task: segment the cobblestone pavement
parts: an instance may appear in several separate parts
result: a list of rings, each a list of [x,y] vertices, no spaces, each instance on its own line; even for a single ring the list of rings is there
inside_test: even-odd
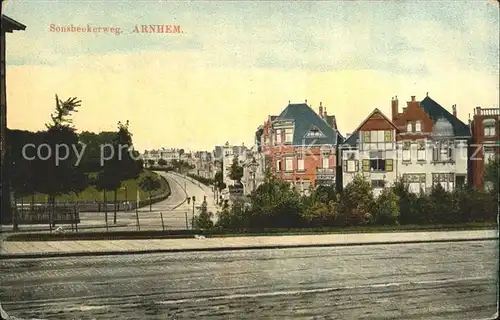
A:
[[[25,318],[62,319],[197,319],[201,318],[224,319],[351,319],[478,319],[492,316],[496,309],[496,297],[498,261],[498,241],[473,241],[458,243],[405,244],[385,246],[287,249],[283,250],[258,250],[91,257],[5,260],[0,261],[0,290],[3,308],[11,315]]]

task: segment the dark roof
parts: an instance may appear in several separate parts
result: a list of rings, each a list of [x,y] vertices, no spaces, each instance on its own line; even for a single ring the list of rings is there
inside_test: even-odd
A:
[[[432,99],[427,96],[420,102],[420,106],[424,110],[435,123],[439,118],[443,118],[450,122],[453,128],[455,136],[462,137],[470,137],[471,135],[469,126],[464,123]]]
[[[359,131],[357,131],[353,133],[343,142],[343,145],[354,147],[358,145],[357,144],[359,136]]]
[[[279,117],[277,116],[270,116],[271,121],[273,121],[277,118]]]
[[[12,33],[14,31],[21,30],[25,30],[26,26],[7,16],[2,14],[1,19],[1,26],[2,32],[8,32]]]
[[[294,130],[293,145],[337,145],[337,130],[334,129],[329,125],[306,104],[302,103],[300,104],[289,104],[274,121],[275,122],[285,120],[294,121]],[[319,138],[315,137],[305,137],[308,132],[314,128],[315,128],[322,132],[324,136]]]

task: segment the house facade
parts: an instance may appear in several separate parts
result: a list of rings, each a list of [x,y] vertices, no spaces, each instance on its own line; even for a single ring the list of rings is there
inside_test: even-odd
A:
[[[260,143],[259,150],[267,157],[271,174],[296,186],[299,191],[306,193],[311,189],[319,185],[335,186],[337,169],[337,151],[339,135],[337,131],[335,117],[328,115],[320,102],[319,115],[309,105],[307,103],[289,104],[278,117],[270,116],[263,126],[258,129],[256,135],[260,137]]]
[[[344,187],[351,182],[357,174],[361,174],[370,182],[375,195],[378,195],[382,189],[395,181],[397,177],[397,145],[396,141],[397,133],[397,128],[392,121],[383,114],[379,109],[375,109],[358,127],[346,140],[342,148],[343,185]]]
[[[471,128],[472,138],[470,146],[470,162],[469,164],[470,172],[469,176],[471,185],[478,189],[485,189],[484,172],[486,164],[496,155],[500,154],[500,108],[484,108],[478,107],[474,109],[474,114],[470,126]]]
[[[456,117],[456,106],[453,106],[453,115],[427,95],[422,101],[417,101],[413,95],[400,112],[397,97],[393,98],[391,104],[391,119],[385,116],[380,110],[376,109],[347,140],[342,153],[344,163],[343,174],[343,185],[346,186],[351,181],[354,174],[358,173],[363,174],[371,183],[376,196],[384,187],[392,185],[398,178],[402,178],[411,191],[416,193],[429,190],[434,184],[441,184],[445,190],[451,191],[458,185],[467,184],[468,153],[468,144],[471,137],[469,127]]]

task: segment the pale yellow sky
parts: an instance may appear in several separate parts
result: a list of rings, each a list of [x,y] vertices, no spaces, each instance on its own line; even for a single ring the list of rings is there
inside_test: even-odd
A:
[[[289,102],[303,102],[305,98],[316,111],[321,100],[330,114],[335,114],[342,134],[352,131],[375,107],[390,115],[391,96],[398,95],[401,105],[413,95],[422,100],[426,93],[450,111],[453,104],[457,104],[458,116],[465,122],[475,106],[491,107],[498,104],[499,89],[498,70],[490,63],[483,67],[483,56],[470,54],[491,49],[484,44],[491,39],[489,23],[475,23],[476,33],[461,33],[459,28],[450,29],[434,21],[416,21],[411,24],[400,24],[398,32],[413,45],[412,49],[387,54],[371,46],[377,35],[367,36],[356,24],[350,30],[348,22],[343,22],[344,34],[333,34],[327,29],[310,29],[310,36],[315,38],[315,43],[326,43],[322,51],[300,50],[286,43],[283,48],[273,48],[272,41],[281,35],[251,34],[253,42],[247,44],[243,35],[238,33],[239,41],[228,39],[228,33],[205,35],[202,48],[183,47],[171,50],[147,47],[148,42],[170,35],[149,35],[147,39],[141,38],[141,50],[85,50],[92,40],[80,34],[60,35],[41,32],[34,21],[14,10],[9,16],[27,25],[27,31],[8,34],[8,122],[10,128],[33,130],[43,129],[54,107],[54,93],[64,99],[74,95],[82,100],[82,108],[73,118],[77,129],[91,131],[114,130],[118,121],[129,120],[135,146],[140,150],[162,147],[177,147],[211,150],[224,142],[252,144],[256,128],[264,122],[269,114],[278,115]],[[327,68],[320,64],[334,57],[343,61],[339,66]],[[351,63],[344,62],[357,50],[368,51]],[[345,32],[358,39],[342,45],[346,40]],[[73,41],[72,54],[64,46],[69,41]],[[35,55],[45,63],[30,61]],[[181,21],[184,29],[189,30],[190,25]],[[498,41],[494,44],[498,61]],[[254,40],[260,36],[267,41],[261,42]],[[369,59],[377,55],[378,64]],[[191,35],[186,35],[187,40],[197,39]],[[382,36],[391,37],[382,30]],[[268,53],[275,56],[269,61]],[[235,21],[225,21],[228,26]]]

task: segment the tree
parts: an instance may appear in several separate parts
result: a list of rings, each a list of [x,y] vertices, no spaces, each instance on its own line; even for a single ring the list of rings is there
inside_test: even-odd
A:
[[[304,223],[301,213],[302,206],[300,196],[297,191],[292,189],[289,183],[279,179],[271,178],[259,186],[250,196],[251,210],[247,213],[250,215],[249,220],[250,227],[255,228],[294,228],[301,227]]]
[[[210,212],[208,212],[207,203],[206,201],[203,201],[201,205],[199,210],[199,214],[193,218],[192,224],[194,228],[198,229],[205,230],[213,228],[214,225],[212,219],[213,214]]]
[[[96,189],[103,192],[103,196],[105,212],[105,220],[107,224],[108,219],[107,214],[108,214],[107,203],[107,191],[113,191],[120,187],[121,183],[118,179],[116,179],[117,174],[115,171],[116,169],[112,166],[107,166],[99,172],[96,181]],[[116,223],[116,214],[113,222]]]
[[[55,113],[50,115],[53,122],[46,124],[47,131],[42,133],[41,139],[48,147],[48,151],[46,147],[40,152],[38,161],[35,161],[35,171],[37,172],[35,185],[39,186],[38,191],[49,195],[49,201],[52,205],[52,213],[55,213],[55,200],[56,196],[64,193],[68,193],[80,190],[85,183],[85,176],[82,170],[76,167],[76,154],[72,152],[74,146],[78,146],[78,137],[72,124],[71,116],[73,112],[77,112],[77,108],[81,106],[81,101],[76,98],[70,98],[65,101],[60,100],[56,94],[56,108]],[[69,153],[67,159],[57,159],[55,151],[61,146],[66,146]]]
[[[366,181],[362,175],[356,175],[353,180],[345,187],[339,201],[339,213],[343,220],[343,224],[347,226],[353,226],[367,224],[371,222],[373,218],[372,212],[374,204],[374,199],[371,185]]]
[[[490,190],[493,194],[498,195],[499,189],[499,179],[500,157],[499,155],[495,155],[494,157],[489,160],[489,161],[486,165],[484,173],[484,181],[491,186],[491,190]]]
[[[241,180],[244,174],[243,167],[239,165],[238,155],[233,158],[233,161],[229,170],[229,178],[239,184],[241,184]]]
[[[147,192],[148,192],[149,196],[150,204],[150,211],[152,211],[152,192],[162,187],[160,181],[151,175],[147,175],[140,181],[139,185],[141,189]]]
[[[148,159],[147,161],[148,167],[150,167],[154,166],[155,162],[153,159]]]
[[[384,188],[380,194],[375,201],[374,209],[375,219],[375,223],[379,225],[395,225],[399,224],[398,218],[399,216],[399,199],[398,197],[391,188]]]

